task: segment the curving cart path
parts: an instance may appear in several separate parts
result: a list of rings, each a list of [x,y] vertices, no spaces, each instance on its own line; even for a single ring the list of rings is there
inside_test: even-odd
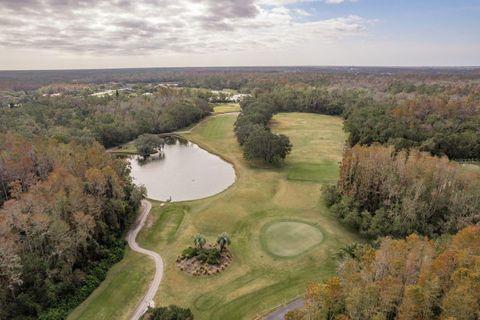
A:
[[[139,320],[148,309],[148,308],[154,306],[154,302],[153,300],[159,287],[164,271],[164,266],[162,258],[158,253],[140,247],[136,241],[136,238],[139,232],[143,227],[145,223],[152,206],[150,202],[146,200],[142,200],[142,212],[138,218],[133,228],[128,233],[126,238],[130,248],[134,251],[148,256],[154,260],[156,269],[154,278],[145,296],[143,297],[130,320]]]
[[[157,253],[140,247],[136,241],[136,238],[138,234],[143,227],[145,223],[152,206],[150,202],[146,200],[142,200],[142,212],[138,218],[134,226],[127,234],[126,239],[128,242],[130,248],[134,251],[148,256],[154,260],[156,269],[154,278],[150,285],[149,289],[146,294],[142,299],[131,318],[131,320],[139,320],[150,307],[154,307],[154,302],[153,300],[157,292],[164,273],[164,265],[162,257]],[[208,118],[223,115],[238,115],[240,112],[230,112],[213,115],[202,120],[189,130],[172,132],[174,134],[179,134],[190,133],[192,129],[208,119]],[[108,152],[112,152],[114,150],[109,149]]]
[[[303,308],[305,303],[305,302],[304,298],[299,298],[290,302],[283,306],[281,306],[274,310],[270,313],[262,318],[264,319],[262,320],[284,320],[285,315],[290,311],[296,309]]]

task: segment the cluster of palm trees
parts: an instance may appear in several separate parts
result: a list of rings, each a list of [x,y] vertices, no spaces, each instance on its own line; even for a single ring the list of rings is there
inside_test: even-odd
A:
[[[221,252],[222,252],[227,246],[231,244],[231,240],[229,236],[225,231],[217,236],[216,244],[218,245],[220,253]],[[206,243],[206,237],[202,234],[198,234],[196,235],[195,235],[193,240],[194,244],[197,248],[202,249]]]

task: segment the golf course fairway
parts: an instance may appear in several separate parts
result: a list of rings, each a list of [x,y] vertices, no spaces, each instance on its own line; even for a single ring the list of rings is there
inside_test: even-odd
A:
[[[338,165],[341,160],[346,136],[342,129],[342,121],[339,117],[301,113],[284,113],[274,116],[270,126],[274,132],[288,135],[293,145],[293,151],[287,158],[283,167],[254,167],[244,160],[233,131],[236,114],[226,114],[212,117],[201,123],[183,137],[220,156],[234,165],[237,179],[233,185],[221,193],[205,199],[168,204],[162,207],[154,201],[149,219],[137,239],[142,247],[158,252],[165,261],[165,274],[155,300],[156,306],[173,304],[191,309],[196,320],[253,319],[264,314],[270,310],[303,294],[307,282],[323,279],[334,274],[336,266],[335,255],[341,247],[358,239],[356,235],[338,223],[325,206],[321,197],[322,189],[326,184],[334,183],[338,176]],[[127,250],[126,257],[111,270],[105,281],[94,294],[71,314],[69,319],[113,319],[128,319],[135,306],[121,299],[114,301],[109,295],[124,296],[139,302],[153,275],[153,262]],[[175,263],[177,257],[185,247],[193,245],[192,238],[197,233],[205,234],[208,242],[214,242],[220,232],[228,232],[232,241],[230,247],[233,257],[231,265],[221,273],[206,277],[195,277],[178,270]],[[143,273],[134,277],[133,272]]]

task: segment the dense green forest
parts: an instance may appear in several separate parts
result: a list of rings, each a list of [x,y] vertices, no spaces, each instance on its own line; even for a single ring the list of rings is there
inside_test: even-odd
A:
[[[450,96],[443,94],[436,96],[391,97],[379,98],[362,89],[322,89],[306,86],[294,88],[290,87],[279,87],[269,90],[256,91],[253,97],[242,102],[243,110],[236,124],[236,133],[240,144],[244,145],[250,136],[251,141],[255,135],[250,135],[253,129],[258,136],[266,134],[252,124],[259,124],[266,128],[273,114],[280,112],[308,112],[341,116],[345,119],[345,130],[349,135],[349,145],[370,145],[376,143],[392,145],[398,150],[415,148],[440,156],[445,155],[453,159],[480,159],[480,97],[477,97],[475,91],[467,91],[464,96]],[[246,157],[251,153],[249,143],[244,146]],[[273,141],[273,134],[269,139]],[[271,162],[267,156],[266,161]]]
[[[399,149],[417,148],[435,155],[445,155],[454,159],[480,159],[480,102],[471,96],[463,97],[449,97],[441,95],[441,96],[426,97],[426,96],[411,98],[393,103],[374,103],[349,110],[346,115],[345,128],[350,135],[349,140],[350,145],[360,144],[367,145],[374,143],[390,144]]]
[[[28,137],[41,136],[51,137],[61,142],[75,141],[81,143],[90,143],[96,140],[107,148],[129,141],[144,133],[161,133],[168,132],[185,127],[200,120],[211,112],[211,107],[205,99],[191,92],[171,90],[163,88],[158,94],[133,98],[111,97],[100,98],[84,96],[40,97],[34,101],[26,104],[19,108],[8,108],[0,109],[0,132],[14,131]]]
[[[280,134],[278,135],[271,132],[267,126],[275,111],[270,104],[259,102],[255,100],[248,100],[242,104],[242,111],[235,124],[235,132],[239,143],[244,149],[244,157],[249,160],[261,160],[267,163],[274,164],[280,164],[290,152],[292,146],[287,136]]]

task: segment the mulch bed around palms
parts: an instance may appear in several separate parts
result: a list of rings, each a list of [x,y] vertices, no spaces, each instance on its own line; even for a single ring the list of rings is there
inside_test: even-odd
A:
[[[200,261],[196,256],[189,258],[182,256],[178,256],[176,260],[176,264],[179,269],[194,276],[204,276],[213,275],[221,272],[226,269],[232,260],[232,255],[228,248],[224,248],[220,253],[219,264],[210,264],[205,261],[205,262]],[[205,247],[207,250],[215,247],[211,245],[206,245]]]

